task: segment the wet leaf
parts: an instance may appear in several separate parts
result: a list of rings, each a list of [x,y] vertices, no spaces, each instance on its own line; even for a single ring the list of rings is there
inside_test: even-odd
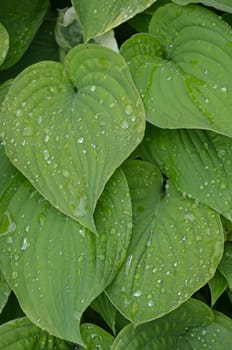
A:
[[[211,306],[213,306],[227,288],[227,281],[221,273],[220,273],[218,269],[212,279],[208,282],[209,287],[211,296]]]
[[[0,56],[0,66],[3,63],[7,55],[9,48],[9,37],[8,33],[6,29],[2,23],[0,23],[0,41],[1,45]]]
[[[177,4],[182,5],[186,5],[190,4],[199,3],[203,4],[207,6],[214,7],[219,10],[224,11],[230,13],[232,13],[232,5],[230,0],[192,0],[171,0]]]
[[[133,325],[129,325],[122,330],[116,338],[112,346],[112,350],[126,350],[142,349],[149,346],[149,350],[192,349],[201,349],[228,350],[231,346],[232,322],[230,318],[228,318],[217,312],[213,312],[207,305],[197,300],[191,299],[176,310],[165,316],[159,319],[134,328]]]
[[[232,199],[231,195],[232,187],[232,139],[209,131],[197,130],[187,130],[183,129],[177,130],[165,130],[149,125],[146,130],[146,135],[140,153],[143,158],[155,163],[167,177],[171,179],[179,190],[189,196],[194,198],[206,204],[225,216],[228,220],[232,221]]]
[[[122,57],[110,50],[94,44],[82,44],[71,50],[66,57],[64,66],[57,62],[42,62],[31,66],[21,73],[15,80],[4,102],[2,117],[0,123],[2,136],[6,145],[6,152],[15,166],[27,177],[40,193],[62,212],[70,216],[91,230],[95,231],[93,216],[97,201],[110,177],[118,167],[130,154],[143,138],[145,123],[145,117],[142,102],[134,85],[127,66]]]
[[[182,7],[171,3],[160,7],[155,12],[151,20],[149,28],[150,34],[137,34],[123,44],[120,51],[128,63],[135,83],[141,94],[145,107],[147,120],[151,123],[162,128],[194,128],[211,130],[232,137],[232,127],[230,121],[230,116],[232,112],[231,96],[232,86],[232,66],[231,62],[232,52],[232,30],[230,26],[214,13],[200,6],[192,6]]]
[[[196,291],[213,277],[223,252],[224,235],[219,215],[208,207],[188,198],[184,197],[178,192],[170,181],[164,186],[161,174],[151,163],[131,160],[127,162],[123,168],[126,175],[131,193],[133,208],[133,232],[126,260],[116,277],[106,291],[112,303],[119,309],[122,314],[136,325],[158,318],[176,308],[185,301]]]
[[[1,350],[10,350],[14,349],[21,350],[65,350],[72,349],[71,345],[60,339],[57,339],[47,333],[34,325],[28,318],[19,318],[4,324],[0,326]]]
[[[1,313],[6,304],[11,291],[0,269],[0,313]]]
[[[16,295],[24,312],[36,325],[47,330],[52,335],[78,343],[82,343],[78,326],[83,312],[90,304],[106,287],[113,279],[125,258],[130,239],[132,224],[130,196],[125,176],[119,168],[108,183],[98,203],[95,214],[98,237],[73,220],[62,214],[54,208],[36,192],[30,184],[19,172],[2,197],[0,203],[0,262],[4,276]]]
[[[4,25],[9,35],[10,41],[10,47],[6,58],[0,68],[0,69],[4,69],[8,68],[16,63],[22,56],[31,42],[34,36],[42,23],[48,9],[48,0],[32,0],[34,1],[26,0],[19,1],[15,0],[10,0],[1,2],[0,22]]]
[[[83,349],[90,350],[100,350],[98,349],[106,350],[111,348],[111,344],[113,343],[114,337],[103,329],[93,324],[85,323],[81,325],[81,332],[85,345],[85,347],[81,347],[80,349],[85,350]]]
[[[99,4],[97,0],[87,2],[84,0],[72,0],[72,3],[76,11],[81,23],[83,28],[85,41],[102,34],[119,25],[124,22],[133,17],[138,13],[142,12],[152,4],[157,0],[135,0],[132,2],[128,0],[121,0],[117,1],[113,0],[107,0],[101,1],[101,5],[99,8]]]
[[[218,268],[220,272],[225,278],[227,282],[230,289],[232,290],[232,243],[230,242],[226,242],[225,245],[224,249],[224,253],[221,261],[218,267]]]

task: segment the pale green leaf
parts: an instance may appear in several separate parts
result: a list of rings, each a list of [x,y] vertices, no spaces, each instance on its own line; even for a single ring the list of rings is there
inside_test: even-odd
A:
[[[212,279],[208,282],[209,287],[211,296],[211,306],[213,306],[227,288],[227,281],[223,275],[221,274],[219,270],[218,269]]]
[[[211,130],[232,137],[232,125],[230,121],[232,110],[232,30],[230,26],[214,13],[199,6],[192,6],[182,7],[171,3],[158,8],[151,19],[149,30],[151,34],[137,34],[122,45],[120,52],[126,58],[136,85],[140,92],[145,106],[147,120],[153,124],[163,128],[195,128]]]
[[[96,325],[88,323],[85,323],[81,325],[81,334],[85,344],[85,347],[80,347],[80,350],[85,350],[83,349],[90,350],[108,350],[110,349],[114,339],[114,337],[103,329],[99,327]]]
[[[186,300],[196,291],[213,277],[223,252],[224,237],[219,215],[208,207],[183,196],[176,190],[171,181],[167,181],[165,187],[160,173],[151,163],[131,160],[125,164],[124,169],[131,193],[134,221],[133,232],[126,260],[116,277],[106,291],[111,301],[120,311],[124,315],[136,325],[158,318],[176,308]]]
[[[92,301],[102,292],[115,276],[126,256],[127,247],[129,243],[132,225],[130,195],[125,177],[120,168],[109,181],[99,201],[95,212],[96,226],[98,230],[98,237],[76,222],[57,211],[34,190],[28,181],[18,174],[0,201],[0,262],[5,278],[15,293],[24,312],[33,322],[55,336],[78,343],[82,343],[79,329],[79,325],[82,314]]]
[[[232,5],[231,0],[171,0],[175,3],[181,5],[186,5],[190,4],[199,3],[203,4],[207,6],[213,7],[219,10],[227,12],[232,13]]]
[[[9,35],[6,29],[2,23],[0,23],[0,44],[1,42],[0,51],[0,66],[3,63],[7,55],[9,48]]]
[[[193,299],[188,301],[176,310],[160,319],[139,326],[135,328],[131,325],[124,328],[116,338],[111,348],[113,350],[133,350],[138,349],[161,350],[168,350],[172,349],[181,350],[199,349],[224,350],[230,349],[232,345],[232,320],[222,315],[213,311],[206,305],[199,301]]]
[[[224,249],[224,253],[221,261],[218,267],[218,268],[220,272],[225,278],[227,282],[230,289],[232,290],[232,243],[230,242],[226,242],[225,245]]]
[[[11,291],[0,269],[0,313],[1,313],[6,304]]]
[[[48,0],[20,0],[22,1],[14,0],[10,0],[6,1],[2,1],[1,3],[0,20],[7,30],[9,35],[10,41],[10,47],[6,58],[0,69],[4,69],[8,68],[14,64],[19,60],[26,50],[40,26],[45,16],[48,9]]]
[[[145,121],[145,115],[141,99],[135,88],[126,63],[120,55],[106,48],[93,44],[81,44],[71,50],[65,58],[65,66],[56,62],[43,62],[30,66],[16,78],[3,104],[1,122],[1,134],[6,145],[6,151],[12,162],[29,179],[39,192],[61,211],[70,216],[91,230],[95,231],[93,214],[97,201],[103,190],[106,183],[117,168],[130,154],[141,141],[144,135]]]
[[[232,222],[232,198],[231,194],[232,188],[232,139],[209,131],[180,129],[178,130],[164,130],[148,125],[143,144],[141,147],[141,155],[144,159],[155,162],[163,173],[172,180],[178,189],[187,195],[196,199],[208,205],[223,215]]]
[[[43,330],[39,328],[32,324],[30,320],[26,318],[19,318],[4,324],[0,326],[0,349],[3,350],[65,350],[72,349],[72,345],[67,343],[61,339],[57,339],[47,333]]]
[[[132,1],[126,0],[102,0],[100,7],[97,0],[90,1],[80,0],[72,0],[72,3],[76,11],[83,28],[85,41],[102,34],[119,25],[124,22],[133,17],[137,14],[143,11],[157,0],[136,0]]]

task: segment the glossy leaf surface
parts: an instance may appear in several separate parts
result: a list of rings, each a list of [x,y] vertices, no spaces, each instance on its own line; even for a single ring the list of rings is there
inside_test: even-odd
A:
[[[83,339],[85,343],[85,347],[81,347],[80,349],[85,350],[83,349],[90,350],[98,350],[100,349],[105,350],[110,349],[114,339],[114,337],[103,329],[93,324],[92,324],[85,323],[81,325],[81,332]]]

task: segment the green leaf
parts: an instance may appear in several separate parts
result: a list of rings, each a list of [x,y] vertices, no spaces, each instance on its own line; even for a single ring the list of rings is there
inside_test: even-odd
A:
[[[227,12],[232,13],[232,7],[231,0],[171,0],[175,3],[179,5],[185,5],[197,3],[201,3],[207,6],[213,7],[219,10]]]
[[[62,212],[70,216],[91,230],[95,231],[93,214],[97,201],[110,177],[119,166],[130,154],[141,141],[144,135],[145,121],[145,115],[141,99],[134,85],[127,66],[122,57],[110,50],[94,44],[81,44],[71,50],[65,58],[65,66],[55,62],[42,62],[29,67],[16,78],[4,102],[2,110],[1,133],[5,143],[7,153],[13,163],[32,183],[40,193]]]
[[[231,348],[232,320],[222,315],[213,311],[203,303],[193,299],[184,304],[176,310],[160,319],[134,328],[132,324],[124,328],[116,338],[112,346],[111,350],[129,350],[150,348],[148,350],[162,350],[179,349],[183,350],[196,349],[226,350]]]
[[[217,270],[214,276],[208,283],[210,291],[211,297],[211,306],[213,306],[220,297],[223,294],[227,287],[227,281],[221,273]]]
[[[18,173],[17,182],[13,183],[5,193],[0,202],[0,263],[6,279],[16,295],[24,312],[36,324],[50,333],[58,337],[82,344],[78,326],[83,312],[98,295],[102,292],[115,276],[126,256],[126,251],[129,244],[132,225],[130,196],[125,176],[119,168],[108,183],[98,203],[95,214],[98,237],[93,234],[76,222],[57,211],[35,191],[27,180]]]
[[[115,335],[116,333],[116,327],[115,329],[116,321],[116,317],[118,312],[117,310],[112,304],[109,300],[105,293],[103,293],[97,297],[91,304],[91,308],[95,310],[98,314],[99,313],[106,323],[110,328],[113,332]]]
[[[142,161],[131,160],[127,162],[123,169],[126,175],[131,193],[133,208],[133,232],[126,260],[115,279],[106,291],[111,301],[120,311],[124,315],[136,325],[158,318],[176,308],[186,300],[196,291],[213,277],[217,266],[222,256],[224,239],[219,215],[208,207],[183,196],[176,190],[171,181],[167,181],[165,188],[159,170],[150,163]]]
[[[48,0],[23,0],[19,2],[18,0],[9,0],[1,3],[0,21],[4,25],[8,32],[10,39],[10,47],[6,58],[0,69],[4,69],[8,68],[16,63],[22,56],[31,42],[38,29],[42,23],[48,9]]]
[[[20,318],[15,320],[11,321],[0,326],[0,336],[1,342],[0,349],[3,350],[65,350],[72,349],[71,343],[69,344],[60,339],[55,338],[39,328],[32,324],[30,320],[26,318]]]
[[[13,292],[12,291],[3,310],[0,315],[0,325],[4,323],[8,322],[17,318],[20,318],[25,316],[25,315],[21,309],[20,307],[17,299]]]
[[[103,329],[93,324],[87,323],[85,323],[81,325],[81,332],[85,345],[85,347],[80,347],[80,350],[82,349],[91,350],[98,350],[100,349],[105,350],[110,349],[114,339],[114,337]]]
[[[230,242],[226,242],[225,245],[224,249],[224,253],[221,261],[218,267],[218,268],[220,272],[225,278],[227,282],[230,289],[232,290],[232,243]]]
[[[143,11],[157,0],[135,0],[132,2],[128,0],[121,0],[117,1],[113,0],[107,0],[101,1],[101,5],[99,8],[99,4],[97,0],[87,2],[84,0],[72,0],[72,3],[76,11],[82,25],[84,33],[84,37],[85,41],[102,34],[119,25],[124,22],[133,17],[137,14]]]
[[[187,130],[183,129],[177,130],[163,130],[149,125],[146,130],[146,134],[140,153],[144,159],[154,162],[168,178],[172,180],[178,189],[187,195],[196,199],[210,206],[231,221],[232,219],[232,199],[231,195],[232,187],[232,139],[209,131],[195,130]]]
[[[0,84],[0,112],[1,110],[1,105],[3,102],[6,96],[11,85],[13,81],[13,80],[10,79],[10,80],[5,81],[4,83]]]
[[[0,23],[0,41],[1,45],[0,56],[0,66],[3,63],[7,55],[9,48],[9,37],[8,33],[6,29],[2,23]]]
[[[0,313],[1,313],[6,304],[11,291],[0,269]]]
[[[0,81],[4,81],[10,78],[14,78],[18,74],[24,69],[29,66],[37,62],[44,60],[52,60],[59,61],[59,53],[58,46],[55,40],[54,29],[56,17],[52,12],[48,12],[42,24],[38,30],[29,46],[21,58],[17,62],[17,63],[7,69],[1,71],[0,77]]]
[[[231,96],[232,86],[232,31],[230,26],[214,13],[199,6],[192,6],[182,7],[171,3],[158,8],[151,19],[149,30],[151,34],[137,34],[122,45],[120,52],[125,58],[130,67],[134,81],[141,94],[145,107],[147,120],[154,125],[164,128],[194,128],[211,130],[232,137],[232,126],[230,119],[232,111]]]

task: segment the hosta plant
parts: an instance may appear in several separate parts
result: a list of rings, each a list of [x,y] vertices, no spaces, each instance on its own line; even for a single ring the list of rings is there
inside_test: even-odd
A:
[[[230,349],[232,345],[232,149],[232,6],[229,0],[219,1],[144,0],[128,1],[65,0],[21,1],[9,0],[0,5],[0,302],[0,350],[65,349],[113,350]]]

